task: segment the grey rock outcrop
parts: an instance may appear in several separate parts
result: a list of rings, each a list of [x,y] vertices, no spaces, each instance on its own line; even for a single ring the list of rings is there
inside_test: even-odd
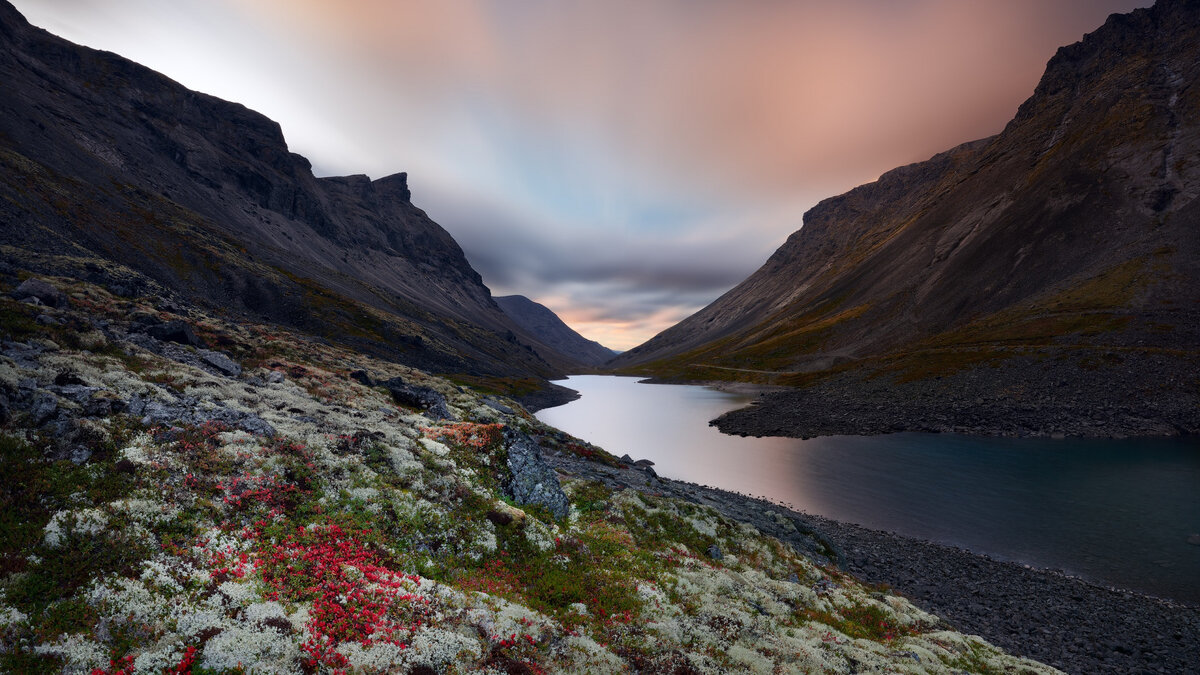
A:
[[[526,434],[506,429],[505,438],[508,456],[507,463],[512,476],[504,487],[505,493],[519,504],[536,504],[544,507],[557,518],[564,518],[569,511],[569,503],[553,468],[543,459],[540,446]]]
[[[190,425],[201,425],[211,422],[217,422],[255,434],[267,437],[274,437],[277,433],[273,426],[255,414],[237,410],[230,408],[203,402],[194,397],[183,397],[174,401],[148,400],[136,394],[127,404],[127,409],[130,414],[140,417],[143,424],[169,426],[185,424]]]
[[[24,300],[30,298],[35,298],[43,305],[57,308],[65,306],[67,302],[66,295],[53,285],[41,279],[31,278],[21,283],[13,292],[12,296],[18,300]]]
[[[204,346],[202,341],[195,333],[189,324],[180,320],[173,320],[165,323],[149,326],[145,329],[145,333],[161,341],[170,342],[197,347]]]

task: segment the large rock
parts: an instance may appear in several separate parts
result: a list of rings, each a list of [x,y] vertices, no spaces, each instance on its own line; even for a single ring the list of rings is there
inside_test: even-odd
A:
[[[23,282],[13,291],[12,296],[19,301],[29,298],[35,298],[44,305],[58,308],[67,305],[66,296],[58,288],[47,282],[36,278],[30,278]]]
[[[507,462],[511,473],[511,479],[504,487],[505,494],[521,504],[535,504],[545,507],[557,518],[565,517],[569,510],[568,500],[562,489],[556,473],[543,459],[540,448],[534,440],[525,434],[507,429],[505,436],[508,458]]]
[[[426,415],[436,420],[455,419],[447,408],[446,399],[442,394],[431,388],[407,383],[402,378],[396,377],[381,383],[391,394],[394,401],[399,404],[424,410]]]
[[[219,422],[234,428],[238,428],[260,436],[273,437],[277,435],[277,431],[272,425],[255,414],[221,406],[209,407],[202,406],[200,400],[195,397],[185,397],[176,402],[168,402],[157,400],[147,400],[136,394],[124,406],[131,415],[140,416],[143,424],[151,426],[157,425],[170,426],[187,424],[198,426],[210,422]]]
[[[198,354],[202,362],[220,373],[229,377],[238,377],[242,371],[241,366],[236,363],[227,355],[221,352],[206,350],[198,350]]]
[[[203,347],[203,342],[195,333],[189,324],[180,320],[175,320],[165,323],[148,327],[145,332],[152,337],[165,342],[170,342],[197,347]]]

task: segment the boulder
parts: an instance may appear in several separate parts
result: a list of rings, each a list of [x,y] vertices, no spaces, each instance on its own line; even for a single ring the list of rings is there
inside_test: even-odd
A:
[[[47,392],[43,392],[35,397],[29,411],[32,418],[32,426],[39,427],[53,419],[58,411],[58,402],[57,398],[54,394]]]
[[[12,296],[16,299],[22,301],[34,297],[41,304],[57,308],[66,306],[67,302],[66,295],[53,285],[40,279],[30,278],[23,282],[13,291]]]
[[[523,433],[509,429],[504,432],[508,458],[507,463],[512,477],[503,487],[505,494],[520,504],[537,504],[546,508],[557,518],[564,518],[569,511],[569,502],[562,489],[556,473],[544,460],[539,446],[532,438]]]
[[[170,342],[197,347],[203,347],[203,342],[195,333],[189,324],[179,319],[161,324],[147,327],[145,332],[152,337],[165,342]]]
[[[402,378],[394,377],[381,384],[388,389],[394,401],[398,404],[421,409],[430,417],[436,420],[453,419],[453,415],[448,410],[445,397],[432,388],[406,383]]]
[[[525,512],[502,501],[497,501],[492,508],[486,514],[487,519],[497,526],[506,526],[512,524],[519,528],[524,526],[527,517]]]
[[[210,366],[221,374],[231,377],[238,377],[242,371],[241,366],[236,363],[227,355],[221,352],[202,349],[197,351],[203,363]]]

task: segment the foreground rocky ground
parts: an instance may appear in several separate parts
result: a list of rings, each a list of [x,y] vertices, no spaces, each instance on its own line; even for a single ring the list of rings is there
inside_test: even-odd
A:
[[[228,323],[158,296],[120,297],[103,288],[62,278],[34,282],[9,272],[0,287],[0,530],[0,671],[105,673],[376,672],[422,673],[667,672],[1056,673],[955,630],[898,594],[859,582],[835,566],[839,552],[821,534],[785,517],[718,509],[725,502],[635,490],[588,474],[600,467],[653,482],[647,471],[625,469],[609,454],[540,424],[514,402],[270,326]],[[545,456],[572,463],[557,474]]]
[[[926,378],[908,379],[905,374],[853,371],[826,378],[799,389],[790,389],[765,393],[754,405],[727,413],[713,422],[723,432],[737,435],[811,437],[826,435],[865,435],[910,431],[1002,436],[1116,437],[1200,434],[1200,358],[1195,354],[1110,349],[1082,353],[1077,349],[1039,348],[1036,354],[1019,355]]]
[[[1005,649],[1080,675],[1104,673],[1200,673],[1200,608],[1091,584],[1083,580],[977,555],[963,550],[803,514],[752,497],[688,483],[662,479],[646,468],[630,464],[617,468],[595,465],[564,454],[552,454],[547,459],[565,474],[602,481],[614,489],[628,488],[705,505],[804,551],[827,555],[856,577],[908,598],[916,605],[939,616],[956,629],[981,636]],[[815,532],[830,548],[813,551]]]

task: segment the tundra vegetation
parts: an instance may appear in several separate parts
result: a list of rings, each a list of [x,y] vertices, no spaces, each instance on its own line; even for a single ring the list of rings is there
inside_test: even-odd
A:
[[[4,402],[0,455],[0,671],[31,673],[709,672],[1050,673],[1054,669],[1005,654],[977,637],[960,634],[887,589],[871,588],[705,506],[629,490],[614,491],[583,477],[542,472],[532,493],[516,486],[542,453],[568,453],[616,466],[609,453],[539,423],[516,403],[274,326],[231,322],[155,297],[127,298],[67,277],[46,280],[65,294],[58,307],[12,297],[15,283],[0,289],[0,391]],[[166,343],[145,328],[184,321],[198,344]],[[397,382],[439,404],[423,409],[395,392]]]

